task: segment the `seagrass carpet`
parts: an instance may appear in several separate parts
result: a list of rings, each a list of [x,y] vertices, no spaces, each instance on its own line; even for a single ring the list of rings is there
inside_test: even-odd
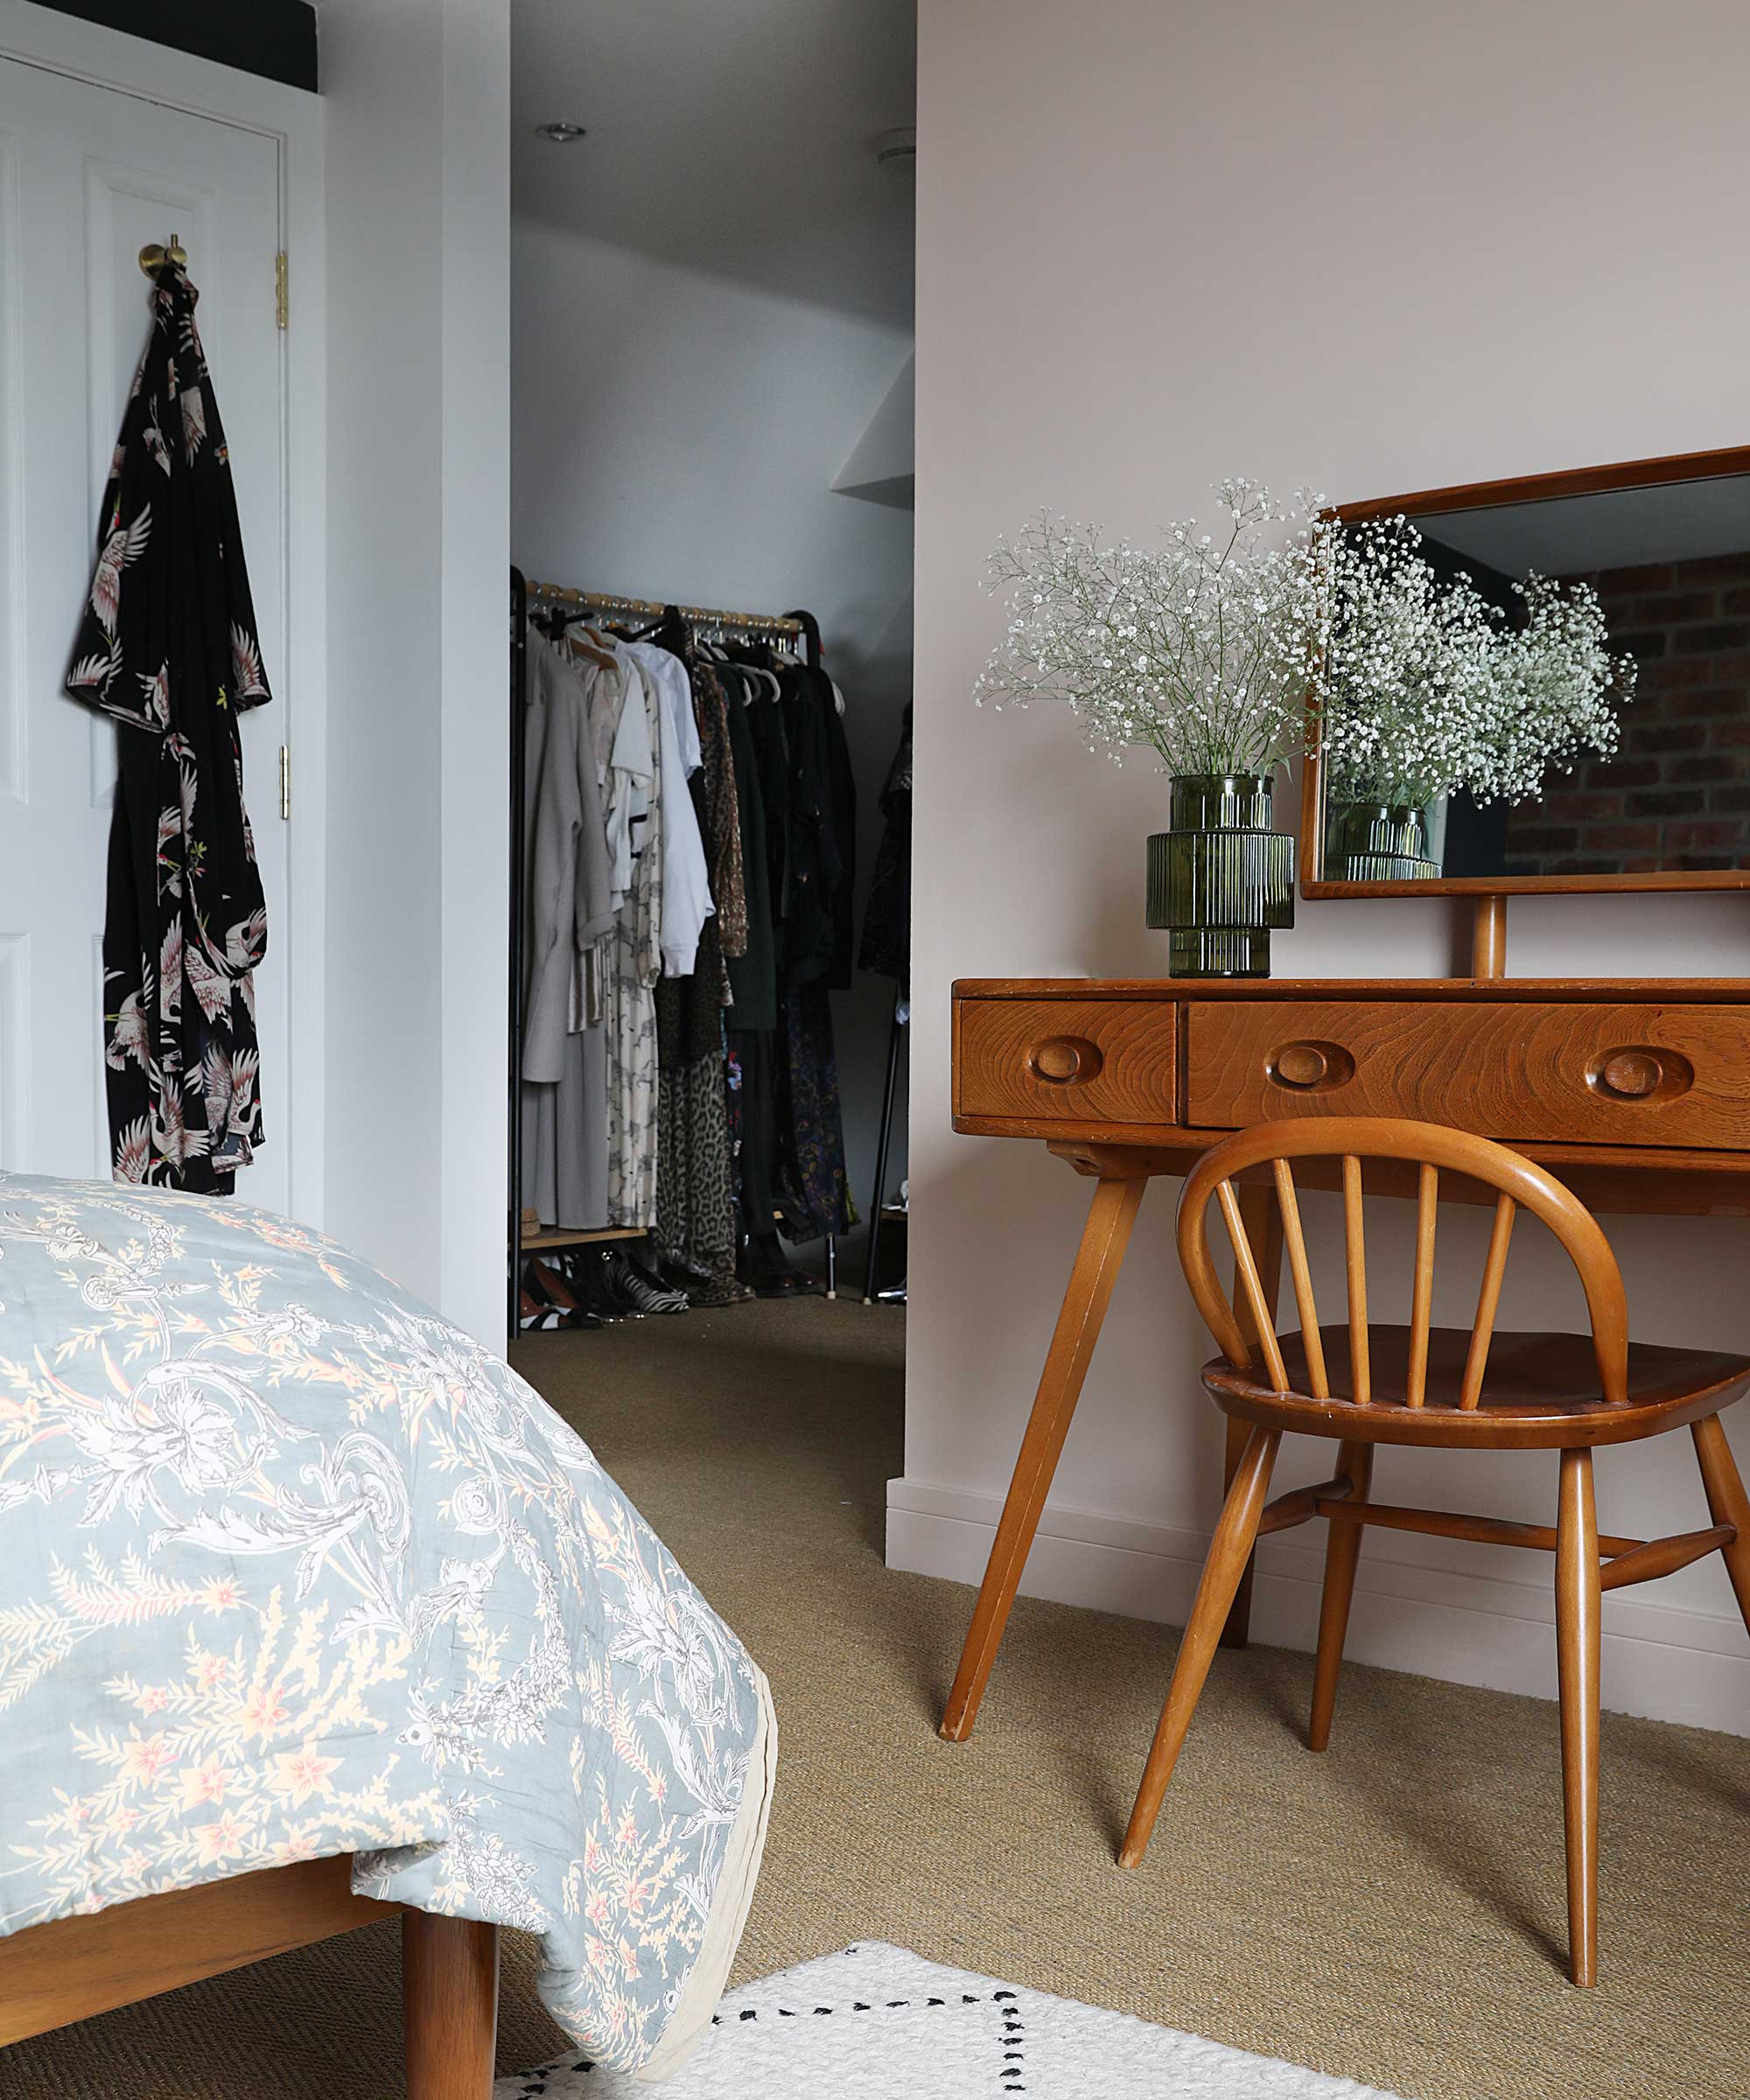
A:
[[[1603,1722],[1601,1983],[1588,1993],[1566,1984],[1558,1746],[1553,1704],[1357,1667],[1346,1670],[1332,1749],[1316,1759],[1303,1747],[1310,1659],[1264,1647],[1219,1656],[1144,1870],[1122,1875],[1111,1861],[1172,1665],[1174,1630],[1022,1600],[971,1743],[947,1746],[933,1732],[973,1599],[970,1589],[888,1573],[879,1558],[886,1478],[900,1471],[902,1312],[808,1300],[748,1306],[523,1343],[518,1366],[584,1432],[772,1678],[782,1742],[770,1838],[736,1983],[866,1941],[893,1942],[930,1960],[1115,2010],[1420,2100],[1746,2100],[1750,2075],[1750,1741],[1606,1714]],[[373,1928],[0,2053],[0,2100],[388,2100],[400,2092],[398,1953],[394,1926]],[[528,1945],[507,1935],[500,2059],[506,2072],[544,2062],[565,2046],[537,2004]]]

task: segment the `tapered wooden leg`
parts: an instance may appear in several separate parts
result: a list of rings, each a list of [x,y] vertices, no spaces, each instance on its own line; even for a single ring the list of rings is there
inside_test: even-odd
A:
[[[1267,1304],[1275,1308],[1279,1287],[1283,1245],[1282,1215],[1272,1187],[1240,1183],[1236,1193]],[[1222,1635],[1222,1646],[1243,1649],[1248,1643],[1254,1567],[1249,1558]],[[1230,1488],[1246,1447],[1250,1425],[1236,1418],[1228,1418],[1223,1489]],[[1242,1334],[1250,1344],[1258,1340],[1249,1305],[1236,1285],[1232,1299]]]
[[[1026,1428],[940,1732],[949,1741],[963,1741],[970,1733],[1087,1372],[1146,1182],[1140,1178],[1101,1180],[1096,1188]]]
[[[1328,1741],[1364,1525],[1334,1516],[1330,1517],[1308,1741],[1312,1751],[1323,1752]],[[1340,1445],[1336,1472],[1352,1481],[1348,1500],[1365,1501],[1369,1492],[1374,1446],[1362,1441]]]
[[[1720,1549],[1746,1629],[1750,1631],[1750,1494],[1746,1494],[1719,1418],[1716,1415],[1693,1424],[1691,1430],[1711,1515],[1716,1524],[1729,1523],[1736,1526],[1738,1536],[1733,1544]]]
[[[1155,1734],[1119,1856],[1120,1866],[1132,1868],[1141,1864],[1166,1788],[1208,1670],[1224,1621],[1255,1541],[1281,1432],[1256,1426],[1251,1432],[1214,1534],[1191,1613],[1182,1637],[1172,1683]]]
[[[1600,1647],[1600,1577],[1591,1452],[1583,1449],[1562,1451],[1555,1578],[1566,1850],[1571,1974],[1576,1985],[1591,1985],[1597,1977],[1597,1852]]]
[[[498,1928],[491,1925],[410,1909],[403,1913],[402,1931],[407,2100],[490,2100],[494,2075],[498,1988]]]

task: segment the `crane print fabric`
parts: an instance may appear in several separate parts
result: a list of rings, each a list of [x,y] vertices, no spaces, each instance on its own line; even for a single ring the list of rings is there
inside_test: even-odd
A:
[[[541,1935],[542,1997],[573,2039],[598,2063],[636,2069],[704,2031],[727,1973],[759,1862],[776,1743],[764,1677],[574,1432],[509,1367],[327,1239],[270,1214],[207,1197],[0,1173],[0,1932],[310,1857],[351,1854],[360,1893]]]
[[[196,291],[178,266],[164,263],[155,280],[150,335],[130,396],[106,493],[99,556],[66,690],[122,723],[119,774],[110,839],[103,957],[106,1074],[115,1180],[226,1194],[263,1138],[252,972],[266,953],[266,910],[244,799],[238,714],[270,700],[241,539],[228,453],[195,321]]]

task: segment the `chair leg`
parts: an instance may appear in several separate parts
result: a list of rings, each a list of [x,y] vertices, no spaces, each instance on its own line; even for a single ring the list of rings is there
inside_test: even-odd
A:
[[[1739,1532],[1735,1542],[1721,1550],[1746,1630],[1750,1630],[1750,1494],[1746,1494],[1718,1416],[1715,1415],[1690,1424],[1710,1512],[1715,1523],[1732,1523]]]
[[[1180,1645],[1172,1679],[1153,1740],[1119,1856],[1119,1865],[1133,1868],[1140,1864],[1228,1611],[1255,1542],[1281,1432],[1259,1427],[1253,1429],[1217,1525]]]
[[[1312,1752],[1324,1752],[1328,1742],[1362,1535],[1362,1522],[1334,1516],[1330,1518],[1308,1741]],[[1369,1492],[1373,1457],[1372,1444],[1348,1441],[1340,1446],[1336,1471],[1352,1481],[1348,1500],[1365,1502]]]
[[[1595,1983],[1597,1955],[1597,1852],[1600,1647],[1600,1576],[1591,1452],[1585,1449],[1562,1450],[1556,1562],[1556,1600],[1570,1938],[1570,1970],[1574,1984],[1584,1986]]]
[[[494,1925],[408,1909],[402,1920],[404,2039],[407,2100],[490,2100],[494,2077],[498,1991],[498,1929]]]

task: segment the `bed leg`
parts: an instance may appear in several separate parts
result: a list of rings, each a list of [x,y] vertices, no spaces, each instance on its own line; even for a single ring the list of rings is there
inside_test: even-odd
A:
[[[493,1925],[407,1909],[402,1922],[404,2039],[407,2100],[489,2100],[494,2077],[498,1988],[498,1928]]]

